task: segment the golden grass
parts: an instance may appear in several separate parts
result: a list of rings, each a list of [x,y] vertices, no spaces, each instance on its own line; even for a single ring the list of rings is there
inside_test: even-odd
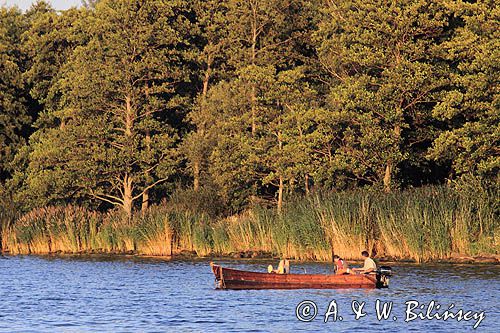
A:
[[[469,255],[480,254],[498,254],[500,233],[497,207],[494,203],[496,194],[476,198],[444,188],[426,188],[417,190],[388,194],[359,191],[318,195],[300,199],[287,206],[281,215],[270,209],[254,209],[241,214],[225,218],[211,219],[204,215],[181,210],[165,205],[152,207],[146,214],[136,214],[131,220],[127,219],[118,211],[99,213],[75,206],[39,208],[9,222],[4,217],[2,224],[2,249],[13,254],[79,253],[92,252],[117,253],[135,253],[153,256],[167,256],[184,251],[193,251],[200,256],[230,254],[234,252],[261,251],[293,259],[331,261],[332,251],[346,259],[360,259],[361,250],[371,250],[379,256],[410,259],[422,261],[446,258],[453,254]]]

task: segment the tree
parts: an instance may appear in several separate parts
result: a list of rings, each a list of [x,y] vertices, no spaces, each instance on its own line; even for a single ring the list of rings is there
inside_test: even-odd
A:
[[[210,132],[215,135],[212,140],[216,143],[210,155],[210,169],[213,180],[221,189],[226,199],[237,203],[237,209],[249,200],[257,200],[257,195],[266,198],[278,191],[278,206],[281,207],[284,182],[284,174],[277,171],[277,166],[273,165],[274,173],[270,168],[271,160],[282,159],[271,153],[270,149],[280,151],[280,139],[276,140],[280,119],[285,110],[278,97],[279,93],[283,93],[286,85],[280,82],[281,73],[293,70],[304,63],[302,57],[304,37],[312,28],[305,18],[309,17],[307,1],[246,1],[232,0],[227,2],[227,24],[228,34],[227,61],[232,75],[223,82],[213,87],[213,94],[209,93],[207,99],[207,112],[217,116]],[[275,157],[268,160],[269,154]]]
[[[99,0],[82,0],[82,4],[85,8],[92,9],[96,7],[96,5],[101,1]]]
[[[293,48],[296,43],[297,35],[304,26],[297,26],[297,23],[304,23],[300,20],[301,12],[300,1],[267,1],[251,0],[247,1],[237,0],[229,0],[228,5],[228,27],[231,44],[228,63],[237,71],[254,72],[259,76],[259,67],[273,66],[277,69],[283,69],[293,64],[294,60]],[[252,136],[257,136],[259,117],[257,90],[257,83],[250,79],[248,88],[250,96],[250,109],[251,132]]]
[[[38,2],[27,14],[29,24],[28,28],[22,35],[22,48],[28,59],[28,65],[23,75],[30,90],[30,95],[40,106],[46,114],[58,107],[60,96],[55,89],[51,89],[61,77],[61,70],[71,57],[77,46],[85,45],[88,41],[84,24],[87,10],[70,9],[58,14],[43,2]]]
[[[23,57],[23,75],[28,111],[32,119],[31,126],[24,131],[27,140],[36,128],[46,128],[54,126],[58,121],[54,117],[57,113],[61,95],[54,87],[58,80],[61,79],[62,69],[71,57],[76,47],[85,44],[87,39],[84,30],[83,19],[86,14],[85,10],[72,9],[58,13],[45,1],[36,1],[24,15],[25,28],[20,37],[19,48]],[[13,161],[13,166],[16,170],[9,182],[9,190],[16,194],[20,202],[30,202],[23,195],[28,191],[22,189],[26,179],[25,171],[28,165],[28,156],[31,150],[31,146],[24,145],[19,148]]]
[[[437,101],[436,94],[447,85],[446,68],[439,58],[440,42],[447,24],[446,12],[440,3],[417,0],[393,1],[330,1],[324,10],[325,14],[317,34],[319,59],[330,78],[331,90],[327,100],[331,115],[326,126],[331,128],[331,139],[327,141],[326,155],[330,155],[331,171],[339,170],[361,183],[382,184],[386,191],[390,191],[394,184],[395,171],[401,163],[409,158],[411,147],[420,140],[430,141],[431,137],[425,133],[423,138],[415,138],[415,133],[424,126],[418,120],[429,118],[429,111]]]
[[[183,152],[187,159],[193,176],[193,186],[195,192],[199,191],[202,176],[207,176],[206,167],[208,157],[214,144],[213,137],[209,136],[207,129],[211,125],[210,116],[205,107],[209,86],[218,82],[227,74],[225,70],[226,54],[226,49],[228,45],[226,12],[227,12],[226,1],[213,0],[209,1],[200,0],[191,2],[196,16],[196,25],[199,30],[197,34],[199,38],[196,61],[199,75],[197,79],[201,84],[200,91],[195,101],[195,104],[188,116],[191,123],[195,127],[193,131],[188,134],[184,140],[182,148]]]
[[[282,71],[274,76],[274,81],[269,84],[266,96],[269,103],[269,108],[266,114],[265,128],[263,132],[267,134],[260,137],[259,151],[264,152],[259,157],[263,164],[262,170],[267,173],[263,179],[263,184],[271,184],[277,188],[277,207],[279,213],[282,209],[285,186],[286,182],[293,188],[295,179],[305,178],[304,188],[307,194],[309,190],[308,176],[312,171],[310,167],[312,153],[310,135],[315,122],[314,115],[317,108],[316,102],[317,94],[309,85],[303,67],[297,67],[293,69]]]
[[[448,124],[449,129],[440,134],[435,141],[429,156],[434,159],[448,161],[452,163],[453,170],[456,175],[470,173],[493,179],[498,176],[500,165],[500,64],[500,7],[497,2],[481,0],[473,3],[458,1],[450,5],[455,17],[463,23],[455,29],[451,39],[444,44],[448,60],[455,65],[452,74],[452,86],[443,96],[441,101],[434,110],[433,115],[439,120],[444,121]]]
[[[177,134],[168,122],[170,114],[183,102],[177,88],[188,79],[184,64],[185,50],[189,50],[186,40],[190,24],[186,17],[186,2],[180,1],[102,0],[82,23],[89,29],[85,32],[90,36],[88,44],[76,48],[59,79],[51,88],[51,94],[60,94],[61,98],[56,111],[51,112],[52,126],[46,126],[35,133],[31,141],[32,151],[29,156],[27,187],[42,203],[79,198],[93,198],[122,208],[127,215],[131,215],[135,201],[142,198],[143,209],[148,209],[149,191],[167,180],[175,171]]]
[[[13,8],[8,9],[4,7],[0,7],[0,121],[0,183],[3,183],[10,175],[12,171],[11,163],[17,151],[25,142],[25,132],[31,121],[27,104],[27,95],[22,74],[24,63],[24,57],[19,46],[22,32],[25,28],[24,19],[21,12],[17,9]]]

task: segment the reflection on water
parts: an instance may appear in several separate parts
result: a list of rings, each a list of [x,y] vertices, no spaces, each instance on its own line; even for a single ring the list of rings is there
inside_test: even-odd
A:
[[[478,332],[495,332],[500,318],[497,304],[500,294],[500,265],[421,265],[393,264],[394,275],[389,289],[375,290],[302,290],[220,291],[214,290],[214,280],[207,261],[170,261],[129,257],[3,257],[0,261],[0,332],[90,332],[216,332],[239,331],[253,332],[326,331],[395,331],[469,331],[475,323],[462,321],[416,320],[404,323],[406,300],[418,300],[422,305],[436,300],[445,310],[453,302],[458,310],[485,311],[485,318],[479,327]],[[296,306],[303,300],[313,300],[318,306],[318,316],[311,322],[300,322],[295,315]],[[292,263],[292,272],[331,273],[331,264],[309,263]],[[265,272],[269,261],[221,261],[224,266]],[[377,299],[386,302],[392,301],[394,309],[391,315],[398,318],[379,322],[376,318],[374,306]],[[342,321],[323,323],[323,316],[332,300],[336,301]],[[350,305],[355,300],[365,303],[366,316],[356,321]]]

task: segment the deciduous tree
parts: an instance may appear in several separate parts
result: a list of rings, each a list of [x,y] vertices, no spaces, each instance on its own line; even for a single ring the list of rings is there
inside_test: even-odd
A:
[[[330,127],[335,128],[329,144],[333,150],[334,169],[339,169],[351,175],[361,183],[382,184],[387,191],[395,186],[394,175],[399,165],[409,158],[410,149],[419,119],[428,118],[429,111],[437,101],[435,96],[447,83],[446,70],[439,58],[440,40],[443,36],[448,20],[441,3],[432,1],[410,0],[393,2],[381,1],[329,1],[325,10],[325,15],[317,34],[320,61],[331,78],[331,91],[328,97],[328,103],[331,114]]]
[[[22,74],[24,63],[24,58],[21,52],[20,46],[21,36],[25,28],[25,22],[22,14],[18,9],[14,8],[8,9],[4,7],[0,7],[0,183],[3,183],[10,175],[12,171],[11,163],[16,152],[25,143],[25,131],[31,120],[28,110],[27,103],[27,94]]]
[[[448,60],[453,64],[452,79],[452,87],[444,95],[441,101],[434,110],[433,114],[438,120],[445,121],[449,126],[449,130],[442,132],[436,140],[429,157],[439,160],[451,161],[454,174],[460,175],[470,173],[490,178],[498,177],[500,166],[500,7],[496,1],[481,0],[474,2],[461,1],[450,3],[450,8],[461,24],[454,30],[451,40],[447,41],[445,45]]]

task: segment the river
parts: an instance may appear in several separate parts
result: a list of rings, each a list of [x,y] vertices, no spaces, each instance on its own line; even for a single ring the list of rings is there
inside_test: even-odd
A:
[[[498,332],[500,317],[498,303],[500,299],[500,265],[427,265],[393,264],[394,275],[389,289],[371,290],[292,290],[226,291],[214,290],[214,280],[207,260],[181,261],[123,257],[52,257],[18,256],[14,257],[0,257],[0,332],[249,332],[332,331],[369,332],[432,331],[440,332],[469,331],[478,323],[476,332]],[[436,301],[430,315],[441,314],[453,304],[450,311],[456,314],[458,310],[469,311],[468,320],[425,318],[415,317],[420,312],[423,317],[431,301]],[[270,261],[249,261],[223,260],[218,262],[226,266],[264,272]],[[323,263],[291,263],[294,272],[323,273],[331,271],[331,266]],[[392,302],[392,311],[386,320],[378,320],[375,308],[378,300],[387,306]],[[315,318],[312,303],[303,303],[298,312],[302,320],[314,320],[306,322],[297,319],[297,305],[305,300],[315,303],[317,310]],[[328,309],[337,315],[329,314],[327,323],[323,322]],[[409,307],[417,304],[425,309],[416,308],[407,313]],[[360,315],[367,314],[356,320],[353,305]]]

